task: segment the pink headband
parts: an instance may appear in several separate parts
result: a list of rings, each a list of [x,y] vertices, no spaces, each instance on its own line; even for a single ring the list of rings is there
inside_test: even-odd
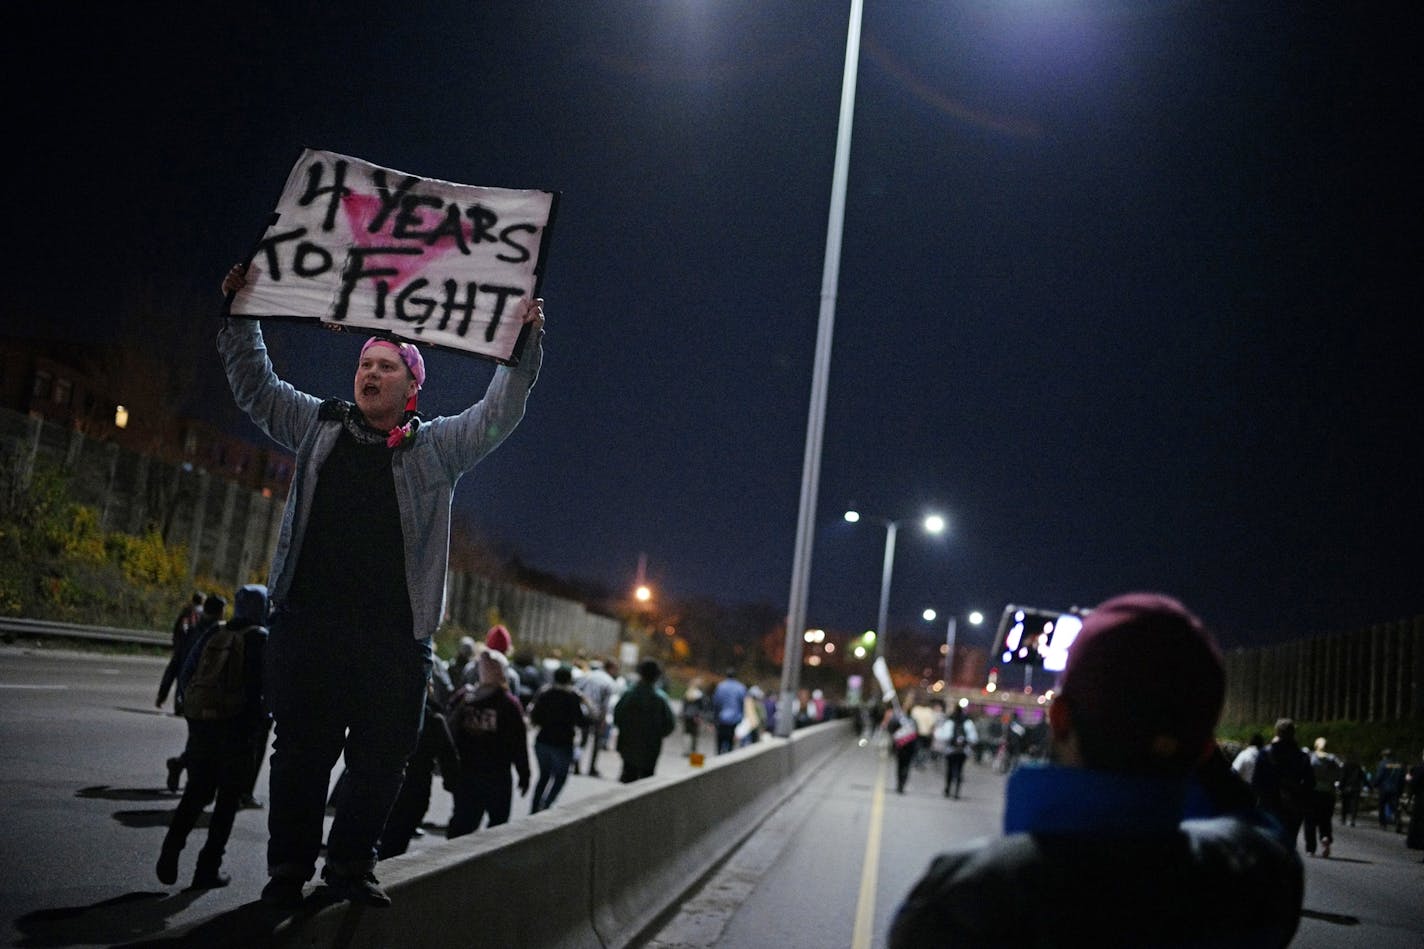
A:
[[[425,379],[425,368],[422,356],[415,345],[408,343],[397,343],[391,340],[373,336],[362,346],[361,353],[362,357],[370,347],[378,344],[388,346],[396,350],[400,357],[411,373],[417,384],[417,390],[422,389]]]

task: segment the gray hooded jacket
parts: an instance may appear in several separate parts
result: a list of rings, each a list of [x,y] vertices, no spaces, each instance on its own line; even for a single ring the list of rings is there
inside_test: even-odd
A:
[[[522,419],[528,394],[536,379],[542,359],[541,340],[530,339],[517,366],[497,368],[482,400],[459,414],[422,421],[410,446],[392,452],[392,466],[405,548],[405,577],[411,600],[414,638],[432,637],[442,619],[449,548],[451,502],[458,479],[503,441]],[[322,400],[298,390],[275,375],[257,320],[226,318],[218,335],[218,347],[236,403],[269,437],[296,454],[296,466],[279,533],[270,579],[272,602],[280,607],[290,589],[316,487],[317,473],[332,450],[343,423],[318,417]]]

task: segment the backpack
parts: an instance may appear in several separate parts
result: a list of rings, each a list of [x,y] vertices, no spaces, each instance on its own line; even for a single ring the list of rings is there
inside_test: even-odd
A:
[[[942,745],[945,749],[957,752],[965,749],[968,743],[967,736],[964,729],[958,726],[955,720],[951,718],[945,720],[937,726],[934,736],[937,742]]]
[[[191,673],[184,687],[183,715],[193,720],[212,721],[231,719],[242,712],[246,704],[245,661],[245,630],[232,630],[225,624],[218,624],[195,646],[199,651],[191,666]]]
[[[1342,774],[1343,768],[1340,759],[1334,755],[1329,753],[1317,755],[1312,753],[1311,762],[1316,789],[1323,791],[1333,791]]]

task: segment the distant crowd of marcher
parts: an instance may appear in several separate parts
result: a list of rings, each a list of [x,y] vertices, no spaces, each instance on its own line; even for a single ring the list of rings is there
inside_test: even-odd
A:
[[[509,821],[515,796],[530,796],[530,815],[553,807],[571,774],[598,778],[600,752],[617,751],[624,784],[654,775],[664,739],[681,723],[684,756],[698,755],[704,736],[718,755],[757,742],[775,726],[776,700],[729,669],[709,690],[703,676],[689,681],[677,712],[662,685],[662,669],[652,660],[641,662],[631,683],[613,657],[565,661],[514,650],[510,630],[497,624],[480,641],[464,636],[450,659],[432,663],[418,739],[376,844],[380,860],[406,852],[430,809],[434,779],[438,776],[453,805],[445,836],[455,838]],[[177,882],[179,855],[207,805],[214,805],[190,885],[196,889],[226,886],[221,860],[238,810],[264,807],[253,795],[272,729],[263,674],[270,606],[266,587],[253,584],[238,589],[230,619],[222,596],[195,594],[173,623],[173,653],[161,677],[156,703],[162,708],[169,697],[189,728],[185,748],[166,762],[168,788],[175,793],[188,775],[155,868],[163,883]],[[1337,824],[1355,826],[1365,800],[1372,799],[1379,828],[1406,831],[1408,846],[1424,850],[1424,822],[1408,819],[1424,781],[1424,762],[1409,766],[1386,749],[1372,768],[1328,750],[1325,737],[1301,748],[1291,719],[1280,719],[1269,742],[1255,734],[1243,747],[1224,742],[1212,752],[1283,846],[1293,853],[1303,836],[1305,853],[1330,858]],[[972,714],[967,700],[950,707],[934,693],[910,692],[902,701],[846,708],[831,704],[819,690],[801,690],[792,701],[794,724],[802,726],[851,713],[864,743],[883,741],[895,758],[898,793],[916,771],[942,771],[944,798],[962,797],[967,762],[1017,775],[1021,764],[1051,759],[1055,742],[1049,718],[1026,725],[1017,711]],[[325,806],[352,807],[350,773],[361,760],[350,754]]]
[[[452,657],[432,662],[416,743],[377,840],[379,860],[406,852],[412,840],[423,835],[436,776],[452,801],[446,836],[453,839],[509,821],[515,797],[530,795],[530,815],[553,807],[571,774],[599,778],[600,752],[617,752],[620,782],[628,783],[654,775],[664,740],[682,723],[686,756],[696,755],[703,735],[713,736],[718,754],[758,742],[774,721],[775,701],[731,669],[706,693],[702,676],[690,681],[678,712],[664,689],[663,669],[651,658],[638,663],[631,682],[615,658],[537,658],[529,650],[514,650],[510,630],[498,623],[480,641],[462,636]],[[172,694],[174,712],[187,720],[188,736],[184,749],[166,761],[168,790],[178,793],[185,771],[188,779],[159,855],[156,874],[163,883],[177,881],[179,855],[205,806],[216,803],[192,881],[193,889],[227,886],[220,864],[237,810],[265,806],[253,795],[273,728],[264,665],[269,607],[267,587],[253,584],[239,589],[232,617],[224,622],[227,603],[221,596],[196,593],[174,622],[172,654],[161,678],[157,700],[161,708]],[[323,805],[337,812],[357,806],[352,777],[362,760],[348,749],[345,764]],[[798,725],[814,724],[834,713],[818,689],[799,694],[792,707]]]
[[[1251,788],[1258,803],[1281,823],[1283,837],[1293,845],[1300,837],[1309,856],[1330,857],[1334,838],[1332,827],[1337,818],[1340,825],[1356,826],[1363,799],[1372,798],[1379,828],[1408,833],[1406,843],[1412,849],[1424,849],[1424,821],[1406,819],[1416,808],[1416,799],[1424,785],[1424,759],[1411,766],[1397,758],[1393,749],[1385,748],[1371,768],[1350,752],[1342,756],[1327,750],[1328,740],[1319,736],[1307,747],[1298,744],[1295,721],[1285,717],[1276,722],[1270,742],[1257,732],[1233,756],[1231,768]]]

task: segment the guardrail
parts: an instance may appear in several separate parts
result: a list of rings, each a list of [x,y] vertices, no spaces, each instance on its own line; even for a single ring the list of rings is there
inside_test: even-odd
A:
[[[171,633],[166,632],[83,625],[41,620],[15,618],[0,618],[0,638],[7,640],[20,636],[35,637],[48,637],[167,646],[171,644]]]

